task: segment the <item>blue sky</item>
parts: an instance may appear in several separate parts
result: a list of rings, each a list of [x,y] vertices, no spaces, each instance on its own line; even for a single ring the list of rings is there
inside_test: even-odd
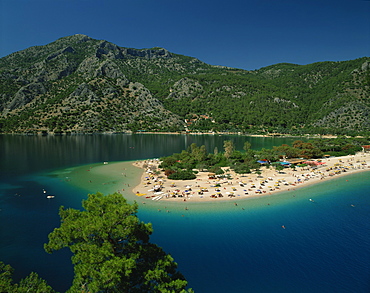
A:
[[[230,0],[226,1],[214,0],[130,0],[0,0],[0,57],[37,45],[45,45],[61,37],[77,34],[85,34],[93,38],[106,40],[123,47],[140,48],[162,47],[174,53],[195,57],[204,62],[214,65],[221,65],[251,70],[282,62],[305,64],[322,61],[337,61],[354,59],[370,55],[370,0],[313,0],[309,1],[291,0]]]

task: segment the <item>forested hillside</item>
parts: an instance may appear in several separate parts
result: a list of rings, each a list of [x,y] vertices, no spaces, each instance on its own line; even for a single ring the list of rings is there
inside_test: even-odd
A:
[[[353,135],[370,133],[370,58],[365,57],[354,60],[338,62],[323,62],[306,65],[278,64],[252,71],[209,65],[197,59],[172,53],[163,48],[135,49],[120,47],[107,41],[95,40],[84,35],[76,35],[62,38],[47,45],[28,48],[0,59],[0,133],[82,133],[142,131],[239,131],[244,133],[339,134]]]

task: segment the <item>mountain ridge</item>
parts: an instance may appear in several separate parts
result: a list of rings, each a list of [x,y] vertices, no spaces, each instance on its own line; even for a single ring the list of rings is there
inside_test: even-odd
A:
[[[121,47],[104,40],[96,40],[81,34],[61,38],[44,46],[35,46],[11,54],[0,59],[0,132],[7,133],[87,133],[141,131],[238,131],[246,133],[267,133],[280,132],[296,134],[310,133],[355,134],[370,132],[370,62],[368,57],[336,62],[330,61],[302,65],[281,63],[251,71],[207,64],[196,58],[173,53],[163,48],[138,49]]]

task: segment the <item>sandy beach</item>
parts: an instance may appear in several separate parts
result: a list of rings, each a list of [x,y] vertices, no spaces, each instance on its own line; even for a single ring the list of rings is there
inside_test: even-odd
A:
[[[265,166],[261,167],[261,174],[252,173],[243,175],[237,174],[228,168],[223,168],[225,174],[229,174],[228,178],[220,178],[212,176],[209,172],[199,172],[196,179],[192,180],[169,180],[157,166],[161,163],[156,159],[134,162],[133,165],[142,169],[143,173],[139,184],[132,189],[138,200],[147,201],[186,202],[227,201],[233,201],[241,199],[271,195],[284,191],[293,191],[299,188],[341,176],[363,171],[370,171],[370,153],[361,153],[354,155],[339,157],[333,157],[315,161],[320,161],[320,165],[303,167],[298,167],[294,170],[290,168],[286,168],[278,173],[273,167],[267,168]]]

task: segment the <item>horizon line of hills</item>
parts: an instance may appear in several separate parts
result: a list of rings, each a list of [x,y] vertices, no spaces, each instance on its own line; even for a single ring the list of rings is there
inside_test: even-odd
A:
[[[155,131],[177,132],[188,131],[211,132],[239,132],[249,134],[265,134],[282,133],[296,135],[313,134],[370,135],[370,57],[364,57],[353,60],[320,62],[304,65],[281,63],[251,71],[223,66],[209,65],[196,58],[172,53],[163,48],[137,49],[120,47],[107,41],[93,39],[85,35],[76,35],[64,37],[44,46],[37,46],[13,53],[0,59],[0,133],[89,133]]]

